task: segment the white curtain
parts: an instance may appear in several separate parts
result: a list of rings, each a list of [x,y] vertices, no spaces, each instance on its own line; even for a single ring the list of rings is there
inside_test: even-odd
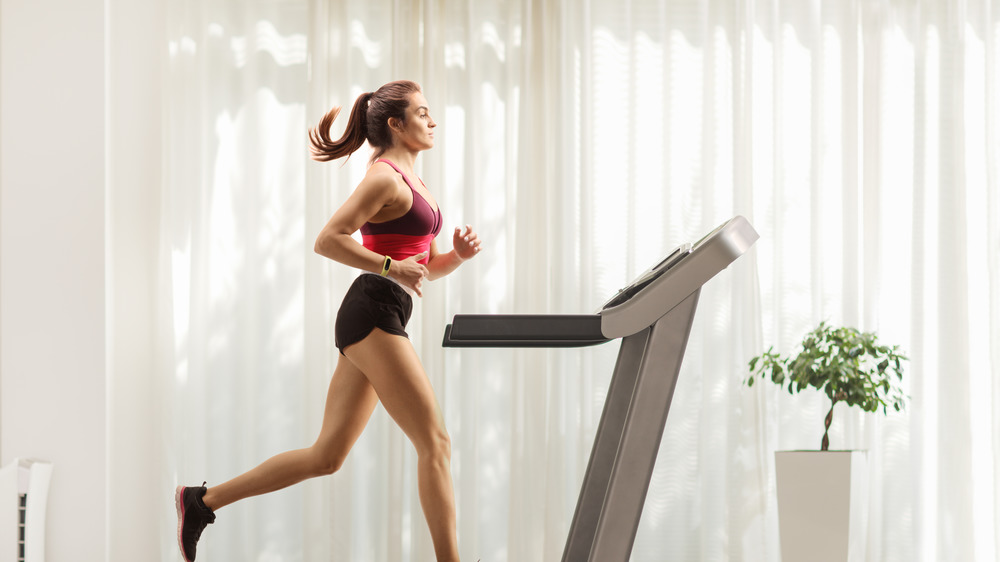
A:
[[[438,125],[436,147],[419,158],[418,171],[440,202],[448,229],[472,223],[486,240],[483,254],[426,290],[409,330],[443,407],[451,437],[462,559],[523,562],[559,560],[617,351],[617,343],[581,350],[444,350],[439,342],[454,313],[588,313],[677,244],[696,239],[736,213],[747,216],[762,236],[753,250],[704,287],[631,560],[779,560],[773,453],[780,449],[818,448],[826,406],[821,394],[783,395],[775,388],[743,387],[747,360],[772,345],[786,354],[821,319],[874,331],[908,352],[908,411],[879,417],[837,408],[831,436],[833,448],[870,451],[869,561],[1000,560],[1000,13],[1000,1],[602,0],[473,1],[173,0],[168,3],[164,177],[161,224],[158,336],[166,487],[226,480],[276,453],[310,444],[319,429],[326,387],[336,359],[331,323],[354,272],[311,253],[314,236],[365,172],[364,150],[342,166],[308,161],[305,133],[332,104],[350,106],[358,95],[399,77],[421,82]],[[341,472],[226,508],[199,545],[199,559],[278,561],[423,561],[433,556],[416,493],[415,456],[406,439],[380,408]],[[164,522],[162,560],[176,560],[174,537]]]

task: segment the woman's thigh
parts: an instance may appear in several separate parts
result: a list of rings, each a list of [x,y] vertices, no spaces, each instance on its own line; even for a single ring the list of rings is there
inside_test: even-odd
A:
[[[402,336],[390,334],[376,328],[363,340],[346,348],[343,352],[351,362],[363,372],[389,414],[419,449],[423,445],[433,445],[432,440],[446,438],[443,418],[434,391],[410,340]]]
[[[349,360],[341,355],[329,386],[325,406],[323,422],[317,444],[327,458],[339,465],[365,428],[378,401],[375,391],[365,375]]]

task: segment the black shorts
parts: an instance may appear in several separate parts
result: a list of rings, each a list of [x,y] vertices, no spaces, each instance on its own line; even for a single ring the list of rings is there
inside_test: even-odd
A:
[[[412,313],[412,299],[402,287],[392,280],[373,274],[362,274],[353,283],[346,294],[337,315],[335,326],[335,343],[342,355],[345,348],[364,339],[376,327],[388,333],[408,337],[405,327]]]

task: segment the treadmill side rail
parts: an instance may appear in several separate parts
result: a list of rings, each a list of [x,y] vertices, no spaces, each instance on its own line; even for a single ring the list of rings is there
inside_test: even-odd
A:
[[[452,324],[446,327],[443,343],[443,347],[579,347],[599,344],[608,341],[601,332],[601,318],[597,315],[470,315],[455,315]]]

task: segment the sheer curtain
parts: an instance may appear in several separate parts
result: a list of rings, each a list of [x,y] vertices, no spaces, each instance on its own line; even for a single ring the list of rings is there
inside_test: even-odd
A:
[[[316,436],[337,351],[332,345],[332,318],[355,272],[312,254],[313,237],[365,172],[364,150],[343,165],[309,162],[304,134],[332,104],[350,106],[359,94],[399,77],[420,81],[438,124],[436,148],[420,156],[418,172],[439,199],[448,227],[472,223],[486,240],[483,254],[429,288],[415,310],[410,332],[436,390],[451,434],[463,559],[543,561],[559,559],[617,351],[617,343],[583,350],[443,350],[439,343],[453,313],[589,312],[678,243],[694,240],[734,214],[746,215],[762,235],[755,248],[704,288],[631,560],[779,560],[773,451],[818,446],[826,407],[820,395],[781,396],[776,389],[742,387],[747,359],[770,346],[791,353],[802,334],[824,319],[874,331],[909,352],[907,412],[883,417],[836,410],[832,446],[870,451],[869,560],[1000,560],[1000,127],[1000,1],[723,1],[473,0],[332,2],[321,0],[173,0],[168,5],[167,91],[157,327],[165,450],[164,486],[222,481],[283,450],[309,445]],[[415,456],[407,440],[380,408],[342,470],[333,476],[226,507],[206,533],[199,554],[209,560],[414,561],[433,558],[416,493]],[[161,559],[177,558],[166,511]]]

